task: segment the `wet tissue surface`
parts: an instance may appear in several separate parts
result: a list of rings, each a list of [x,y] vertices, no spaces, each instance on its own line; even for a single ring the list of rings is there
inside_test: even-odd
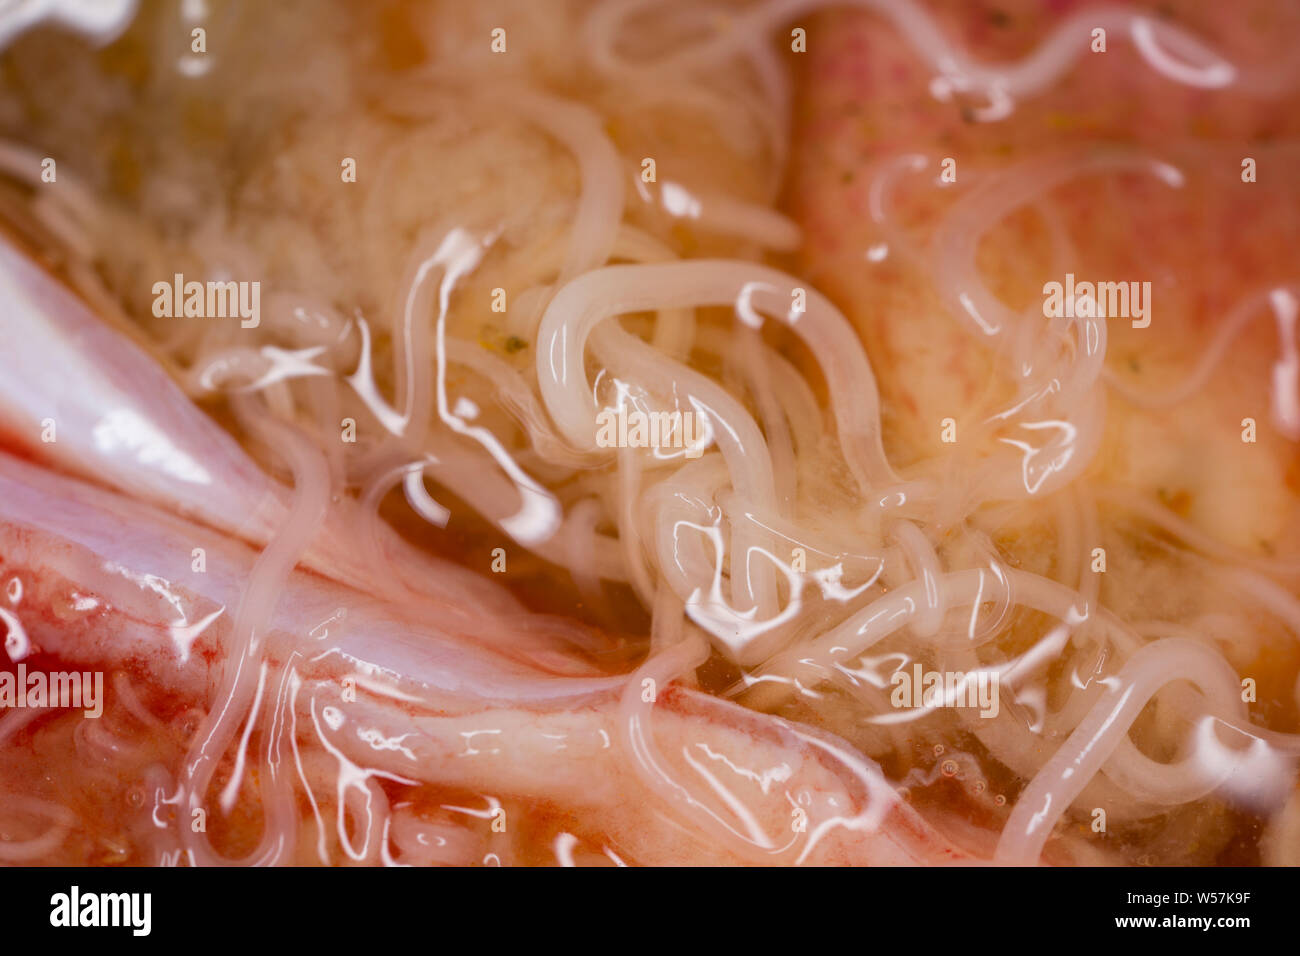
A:
[[[172,4],[142,0],[101,21],[0,28],[0,466],[0,861],[78,864],[1295,864],[1300,857],[1300,361],[1298,11],[1278,3],[903,2],[320,2]]]

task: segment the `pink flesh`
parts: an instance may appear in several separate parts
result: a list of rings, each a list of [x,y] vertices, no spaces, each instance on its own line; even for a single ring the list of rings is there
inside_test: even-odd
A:
[[[970,857],[938,833],[896,795],[873,762],[861,758],[845,742],[675,686],[663,692],[647,720],[658,752],[657,764],[675,784],[688,790],[698,805],[693,812],[649,789],[636,774],[620,734],[624,731],[619,714],[610,706],[551,712],[500,708],[465,717],[381,714],[357,707],[337,730],[337,746],[360,763],[406,776],[428,776],[477,792],[515,794],[557,806],[635,862],[652,865],[706,865],[799,863],[866,866],[957,863]],[[806,829],[794,826],[796,808],[806,813]],[[374,739],[401,740],[402,747],[375,746]],[[700,825],[708,815],[723,823]],[[734,835],[721,836],[723,825]]]
[[[313,575],[298,572],[281,594],[268,643],[274,660],[293,646],[306,691],[299,703],[301,735],[310,741],[310,729],[365,769],[479,793],[524,799],[579,819],[581,832],[598,837],[628,860],[647,863],[804,862],[890,864],[963,858],[899,800],[874,765],[855,756],[849,745],[684,689],[667,691],[648,718],[665,769],[738,835],[729,847],[701,829],[691,814],[646,792],[622,743],[618,696],[626,679],[556,675],[473,644],[473,636],[444,633],[409,620],[401,612]],[[49,655],[70,667],[120,670],[142,677],[176,709],[206,701],[216,686],[229,635],[230,610],[250,572],[254,554],[245,546],[123,498],[0,455],[0,576],[23,583],[21,599],[9,610],[21,621],[33,655]],[[208,572],[194,574],[188,558],[191,543],[207,549]],[[347,700],[340,682],[348,675],[358,680],[358,700]],[[807,814],[806,830],[791,827],[793,807]]]
[[[290,491],[268,477],[228,434],[198,409],[148,354],[105,325],[76,296],[0,234],[0,299],[7,345],[0,366],[0,445],[160,505],[254,544],[265,545],[286,517]],[[302,564],[335,580],[394,599],[418,600],[424,595],[473,597],[504,609],[519,606],[508,591],[465,569],[416,551],[385,527],[379,527],[379,541],[388,567],[376,567],[356,544],[360,517],[350,501],[335,504]],[[45,440],[52,421],[54,441]]]
[[[1267,145],[1300,134],[1300,98],[1269,98],[1187,88],[1157,73],[1126,40],[1112,35],[1106,54],[1084,53],[1052,88],[1016,104],[1014,115],[995,123],[968,122],[957,103],[938,103],[929,92],[930,70],[883,18],[859,11],[836,11],[816,18],[799,98],[789,202],[806,233],[800,266],[851,317],[865,344],[880,382],[888,450],[900,464],[950,453],[940,440],[940,422],[981,402],[994,375],[993,355],[957,322],[959,306],[937,294],[933,280],[901,265],[896,254],[874,263],[866,254],[886,238],[870,217],[870,187],[882,163],[911,152],[931,157],[927,171],[898,177],[897,214],[919,243],[928,237],[972,177],[1042,155],[1066,156],[1100,142],[1130,145],[1177,166],[1188,178],[1181,190],[1132,173],[1088,176],[1048,194],[1078,253],[1067,265],[1080,279],[1151,280],[1154,318],[1146,330],[1110,321],[1107,369],[1135,389],[1161,391],[1185,378],[1209,345],[1226,312],[1255,290],[1297,281],[1294,251],[1300,244],[1300,185],[1293,177],[1298,154]],[[1230,544],[1295,556],[1300,526],[1300,455],[1273,417],[1272,374],[1282,350],[1275,319],[1264,308],[1245,328],[1198,396],[1166,410],[1139,409],[1111,393],[1107,429],[1093,475],[1154,497],[1161,488],[1188,491],[1188,517]],[[1084,5],[1011,2],[931,4],[943,30],[985,64],[1009,62],[1036,48],[1060,17]],[[1300,12],[1275,3],[1173,5],[1178,22],[1236,62],[1256,65],[1288,62],[1287,40],[1300,34]],[[1051,269],[1044,230],[1030,211],[992,229],[976,258],[988,287],[1010,303],[1033,308],[1044,281],[1062,279]],[[1248,416],[1260,422],[1259,443],[1248,460],[1242,454],[1241,421]],[[957,189],[937,189],[938,161],[956,159]],[[1260,171],[1256,184],[1240,181],[1242,156],[1256,157]],[[1013,29],[998,27],[994,5]],[[1217,504],[1233,498],[1231,512]]]
[[[214,688],[238,601],[251,576],[255,554],[248,546],[137,502],[0,454],[0,575],[22,583],[22,598],[11,607],[33,645],[30,653],[44,653],[82,665],[132,669],[170,691],[200,700]],[[267,631],[296,639],[327,663],[323,673],[345,668],[374,675],[378,685],[446,707],[445,695],[484,701],[560,699],[616,686],[578,658],[562,654],[555,641],[530,643],[525,634],[516,642],[514,659],[480,644],[479,630],[521,631],[522,620],[463,604],[436,618],[419,617],[310,573],[295,572],[281,594]],[[203,548],[204,570],[194,571],[193,548]],[[539,638],[547,636],[544,620],[530,622]],[[473,616],[475,630],[459,629],[460,618]]]

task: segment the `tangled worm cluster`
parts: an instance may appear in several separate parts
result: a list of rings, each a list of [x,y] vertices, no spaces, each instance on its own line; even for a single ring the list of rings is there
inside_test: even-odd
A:
[[[288,673],[267,665],[264,636],[285,581],[338,496],[355,498],[357,538],[377,576],[404,577],[384,551],[380,503],[404,501],[404,521],[452,529],[465,506],[543,568],[564,569],[584,604],[602,624],[641,608],[649,635],[635,639],[621,713],[637,773],[668,796],[636,700],[643,681],[700,683],[697,668],[714,661],[715,690],[759,710],[858,722],[869,755],[910,767],[916,743],[970,740],[977,774],[1023,782],[984,848],[999,862],[1035,862],[1061,816],[1109,806],[1113,820],[1149,820],[1223,791],[1282,819],[1300,736],[1268,729],[1243,702],[1240,676],[1206,630],[1241,634],[1262,616],[1300,635],[1299,563],[1250,555],[1217,541],[1161,505],[1090,480],[1114,393],[1133,406],[1168,407],[1202,391],[1248,322],[1295,317],[1300,284],[1249,290],[1186,379],[1159,393],[1132,386],[1108,370],[1106,318],[1052,318],[1010,305],[988,284],[977,261],[982,241],[1010,217],[1031,209],[1048,225],[1054,274],[1076,262],[1075,238],[1053,210],[1053,193],[1076,182],[1135,175],[1172,194],[1185,188],[1186,171],[1160,155],[1119,146],[1030,157],[966,176],[924,236],[895,216],[897,192],[935,175],[941,156],[908,151],[872,168],[870,214],[887,253],[921,278],[993,370],[993,406],[962,438],[967,452],[893,463],[874,366],[849,318],[781,258],[801,247],[802,230],[776,208],[791,145],[792,77],[773,37],[829,2],[774,0],[726,13],[632,0],[530,14],[535,56],[501,65],[467,38],[480,24],[459,23],[436,40],[457,53],[393,75],[375,75],[324,37],[318,73],[331,92],[329,115],[297,116],[312,99],[265,64],[238,95],[253,103],[270,88],[291,105],[271,156],[241,155],[238,181],[170,166],[164,150],[145,158],[150,186],[132,204],[115,199],[104,168],[49,194],[38,192],[39,153],[13,142],[0,148],[3,171],[32,184],[31,217],[66,250],[66,272],[85,298],[122,327],[140,324],[193,398],[225,408],[243,441],[295,488],[284,522],[256,562],[235,618],[231,668],[171,787],[197,807],[251,715],[291,696]],[[1180,85],[1266,96],[1290,87],[1288,70],[1240,67],[1182,27],[1121,7],[1084,8],[1062,20],[1028,56],[1008,64],[985,63],[954,44],[922,5],[907,0],[863,0],[930,69],[934,98],[977,97],[976,120],[995,123],[1066,75],[1098,26],[1129,41],[1142,63]],[[1134,618],[1107,608],[1088,555],[1102,542],[1102,507],[1160,527],[1180,555],[1237,597],[1236,618],[1196,622]],[[171,274],[262,275],[269,294],[260,328],[151,320],[139,277]],[[973,678],[992,674],[1015,700],[999,714],[899,712],[889,704],[890,676],[916,662]],[[696,420],[699,446],[607,447],[598,439],[602,412]],[[267,834],[249,859],[273,858],[294,822],[293,778],[277,772],[268,737],[261,787]],[[1052,561],[1034,571],[1009,558],[996,539],[1049,513]],[[413,859],[429,852],[431,826],[398,809],[372,827]],[[355,186],[328,185],[318,170],[343,141],[366,172]],[[1141,748],[1129,733],[1157,693],[1175,715],[1146,725]],[[199,862],[222,861],[203,834],[186,834],[183,847]],[[339,441],[339,421],[354,422],[358,440]],[[445,848],[467,838],[450,829],[432,842]],[[375,784],[347,799],[382,803]],[[649,177],[640,144],[658,144]],[[582,37],[583,63],[570,62],[573,36]]]

